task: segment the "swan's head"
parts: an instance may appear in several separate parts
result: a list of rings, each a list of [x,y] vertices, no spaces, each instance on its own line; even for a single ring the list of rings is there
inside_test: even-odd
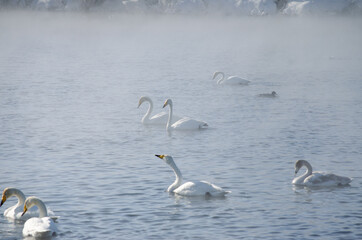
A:
[[[146,96],[143,96],[139,99],[138,108],[142,105],[142,103],[146,101],[151,102],[151,99],[150,98]]]
[[[9,196],[8,195],[8,188],[5,188],[2,194],[2,199],[0,205],[0,207],[4,204]]]
[[[220,74],[222,73],[220,71],[216,71],[213,76],[213,81],[219,73]]]
[[[167,99],[164,104],[163,107],[164,108],[168,105],[172,106],[172,100],[171,99]]]
[[[274,91],[273,90],[271,94],[274,96],[276,96],[278,94]]]
[[[304,164],[304,162],[305,160],[297,160],[295,164],[295,174],[297,174],[301,167],[302,168]]]
[[[32,196],[30,197],[29,197],[25,200],[23,213],[22,214],[21,216],[23,216],[28,210],[34,206],[40,201],[42,201],[39,198]]]
[[[5,188],[2,194],[2,199],[0,204],[0,208],[6,201],[6,200],[12,196],[15,188],[12,188],[8,187],[10,188]]]
[[[158,157],[163,160],[168,164],[170,164],[174,162],[172,156],[166,155],[156,155],[154,156]]]

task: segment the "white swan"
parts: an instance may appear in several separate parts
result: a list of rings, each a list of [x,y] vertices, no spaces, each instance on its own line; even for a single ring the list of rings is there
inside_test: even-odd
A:
[[[163,125],[167,123],[168,118],[168,114],[165,112],[161,112],[151,117],[150,116],[152,112],[153,108],[153,104],[152,99],[146,96],[142,96],[139,100],[138,108],[145,102],[149,102],[149,107],[146,113],[142,119],[142,123],[145,124],[159,125]],[[178,116],[174,115],[173,119],[176,121],[180,119],[182,119]]]
[[[206,128],[208,127],[208,124],[205,122],[197,120],[192,119],[188,117],[185,117],[171,124],[173,119],[173,104],[171,99],[167,99],[164,104],[163,107],[164,109],[168,104],[169,106],[169,114],[167,123],[166,128],[166,130],[194,130]]]
[[[57,228],[52,218],[48,217],[47,210],[45,205],[39,198],[32,196],[33,197],[28,197],[25,201],[23,215],[31,208],[34,206],[37,206],[39,210],[39,217],[34,217],[27,220],[24,225],[23,232],[23,236],[31,236],[37,238],[48,238],[52,236],[57,232]]]
[[[308,170],[301,176],[293,178],[295,179],[291,182],[296,185],[311,186],[337,186],[348,185],[352,180],[351,178],[347,177],[339,176],[331,173],[317,172],[312,172],[312,167],[308,161],[304,160],[298,160],[295,164],[295,173],[296,175],[301,167],[305,166]]]
[[[222,75],[222,79],[221,77],[217,82],[217,84],[221,84],[236,85],[247,85],[251,82],[250,81],[236,76],[229,76],[226,80],[225,78],[225,74],[222,72],[218,71],[216,72],[215,72],[213,76],[213,80],[220,74]]]
[[[173,160],[172,156],[166,155],[154,155],[164,160],[173,170],[176,176],[175,182],[168,187],[167,191],[175,193],[179,195],[186,196],[209,196],[220,197],[224,196],[231,191],[226,191],[219,187],[215,185],[205,181],[189,182],[182,184],[182,175],[180,171]]]
[[[9,198],[13,197],[17,197],[18,201],[15,205],[10,207],[4,211],[4,216],[8,218],[16,220],[20,219],[24,219],[24,220],[38,215],[35,211],[29,212],[26,213],[25,216],[21,217],[23,210],[22,208],[24,204],[25,200],[25,196],[21,190],[15,188],[10,187],[6,188],[5,188],[2,194],[2,199],[0,204],[0,208]]]
[[[269,98],[276,98],[278,96],[276,92],[274,91],[270,92],[272,93],[265,93],[257,95],[260,97]]]
[[[23,216],[22,216],[24,201],[25,203],[25,197],[24,193],[20,190],[16,188],[11,187],[5,188],[2,194],[2,199],[0,204],[0,208],[9,198],[13,197],[17,197],[18,201],[15,205],[10,207],[4,211],[4,216],[10,219],[17,220],[25,220],[38,215],[39,214],[35,211],[27,211],[27,213]],[[50,214],[52,219],[55,220],[59,217],[55,216],[54,215],[54,214],[48,207],[47,210]]]

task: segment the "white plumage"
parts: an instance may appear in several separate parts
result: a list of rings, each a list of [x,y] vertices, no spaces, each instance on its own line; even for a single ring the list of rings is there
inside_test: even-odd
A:
[[[225,74],[222,72],[219,71],[215,72],[213,76],[213,81],[219,74],[222,75],[222,79],[221,77],[217,82],[217,84],[237,85],[247,85],[251,82],[250,81],[236,76],[229,76],[229,77],[225,79]]]
[[[186,196],[207,196],[220,197],[224,196],[231,191],[226,191],[220,187],[217,186],[206,181],[202,181],[188,182],[182,184],[182,175],[180,171],[173,160],[172,156],[166,155],[155,155],[164,160],[173,170],[175,174],[176,178],[175,182],[168,187],[167,191],[175,193],[179,195]]]
[[[20,190],[16,188],[11,187],[5,188],[2,194],[2,198],[1,202],[0,207],[10,198],[15,196],[18,200],[17,204],[14,205],[8,208],[4,211],[4,216],[8,218],[13,220],[17,220],[21,219],[22,220],[26,220],[32,217],[38,216],[38,213],[35,211],[27,211],[25,215],[23,216],[22,217],[23,208],[25,200],[25,196],[23,192]],[[54,213],[49,209],[46,210],[52,215],[54,215]],[[52,218],[56,218],[58,217],[52,216]]]
[[[298,160],[295,164],[295,174],[297,174],[300,168],[304,166],[308,169],[307,170],[302,176],[296,177],[293,179],[292,183],[296,185],[299,185],[311,187],[313,186],[320,187],[324,187],[339,186],[348,185],[352,180],[352,179],[348,177],[340,176],[330,173],[320,172],[314,172],[312,171],[312,167],[308,161],[304,160]]]
[[[184,117],[177,121],[172,124],[171,124],[173,120],[173,104],[171,99],[167,99],[164,104],[163,108],[169,105],[169,115],[166,127],[166,130],[196,130],[201,129],[208,128],[208,124],[206,122],[198,120],[193,119],[188,117]]]
[[[23,230],[23,235],[24,237],[31,236],[37,238],[47,238],[52,236],[57,232],[57,228],[52,218],[48,217],[47,211],[45,205],[39,198],[35,197],[31,196],[33,197],[28,197],[25,201],[23,214],[29,209],[34,206],[37,206],[39,210],[39,217],[35,217],[31,218],[25,222]]]
[[[151,117],[150,117],[153,110],[153,104],[152,99],[146,96],[142,96],[139,100],[138,108],[145,102],[149,102],[149,107],[146,113],[143,117],[142,119],[142,123],[146,125],[166,125],[166,124],[168,120],[168,114],[165,112],[161,112]],[[174,121],[176,121],[180,119],[181,118],[176,115],[173,116]]]

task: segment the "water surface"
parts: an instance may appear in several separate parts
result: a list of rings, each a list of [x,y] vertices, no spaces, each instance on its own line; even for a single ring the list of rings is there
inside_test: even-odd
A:
[[[100,14],[2,12],[0,18],[0,189],[11,186],[21,189],[25,194],[39,196],[59,217],[57,239],[361,239],[362,199],[361,188],[362,120],[362,46],[361,19],[344,17],[298,18],[271,17],[259,18],[246,17],[232,18],[128,16]],[[140,121],[147,109],[146,104],[137,109],[138,100],[144,94],[154,99],[155,111],[160,112],[165,98],[173,98],[175,114],[205,120],[210,126],[209,130],[193,132],[178,132],[168,135],[163,127],[144,127]],[[174,179],[171,169],[153,154],[172,154],[186,180],[207,180],[233,192],[224,199],[182,198],[164,192]],[[350,187],[321,189],[294,188],[291,184],[294,174],[294,162],[299,159],[309,160],[315,170],[323,170],[354,178]],[[217,86],[211,77],[217,70],[249,79],[253,83],[246,87]],[[0,234],[2,239],[21,239],[22,224],[10,222],[0,215]],[[258,94],[276,91],[280,97],[275,99],[257,98]],[[9,199],[1,209],[1,213],[17,201]]]

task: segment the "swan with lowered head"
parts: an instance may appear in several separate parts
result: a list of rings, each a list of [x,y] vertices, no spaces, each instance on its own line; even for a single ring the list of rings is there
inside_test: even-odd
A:
[[[226,191],[219,187],[206,181],[187,182],[182,185],[182,175],[180,171],[173,160],[172,156],[166,155],[154,155],[164,160],[173,170],[176,176],[175,182],[168,187],[167,191],[173,193],[184,196],[203,196],[222,197],[231,191]]]
[[[295,164],[295,174],[297,174],[300,169],[304,166],[308,169],[307,170],[302,176],[297,177],[296,176],[292,182],[294,185],[311,186],[316,186],[320,187],[327,186],[325,187],[332,186],[339,186],[348,185],[352,180],[351,178],[347,177],[339,176],[331,173],[319,172],[314,172],[313,173],[311,164],[308,161],[304,160],[298,160]]]
[[[163,107],[164,109],[168,104],[169,106],[169,114],[167,123],[166,128],[167,131],[172,130],[192,130],[203,129],[208,127],[208,124],[205,122],[189,118],[190,117],[185,117],[171,124],[173,120],[173,103],[171,99],[167,99],[164,104]]]
[[[260,97],[269,98],[276,98],[278,96],[276,92],[274,91],[270,92],[272,93],[265,93],[257,95]]]
[[[213,76],[213,81],[218,75],[222,75],[222,76],[217,82],[217,84],[221,84],[236,85],[247,85],[251,82],[250,81],[236,76],[229,76],[229,77],[225,79],[225,74],[222,72],[219,71],[215,72]]]
[[[34,206],[37,206],[39,210],[39,217],[34,217],[27,220],[24,225],[23,232],[23,236],[28,237],[26,236],[31,236],[37,238],[48,238],[56,234],[57,230],[57,228],[52,218],[48,217],[47,210],[47,209],[43,201],[36,197],[32,196],[26,199],[24,205],[24,209],[22,215],[24,215],[28,210]]]
[[[146,125],[150,124],[155,125],[163,125],[167,123],[168,117],[167,113],[165,112],[161,112],[151,117],[150,118],[153,108],[153,102],[150,98],[146,96],[142,96],[139,100],[138,108],[145,102],[149,102],[149,107],[146,113],[142,119],[142,123]],[[173,119],[176,121],[180,119],[181,118],[175,115],[174,114]]]
[[[4,216],[10,219],[18,220],[20,219],[24,219],[24,220],[38,215],[36,211],[27,212],[23,217],[21,216],[22,212],[22,210],[25,200],[25,196],[22,191],[16,188],[8,187],[9,188],[5,188],[2,194],[2,199],[0,204],[0,208],[9,198],[13,197],[17,197],[18,201],[15,205],[10,207],[4,211]],[[53,214],[51,210],[49,211]]]

